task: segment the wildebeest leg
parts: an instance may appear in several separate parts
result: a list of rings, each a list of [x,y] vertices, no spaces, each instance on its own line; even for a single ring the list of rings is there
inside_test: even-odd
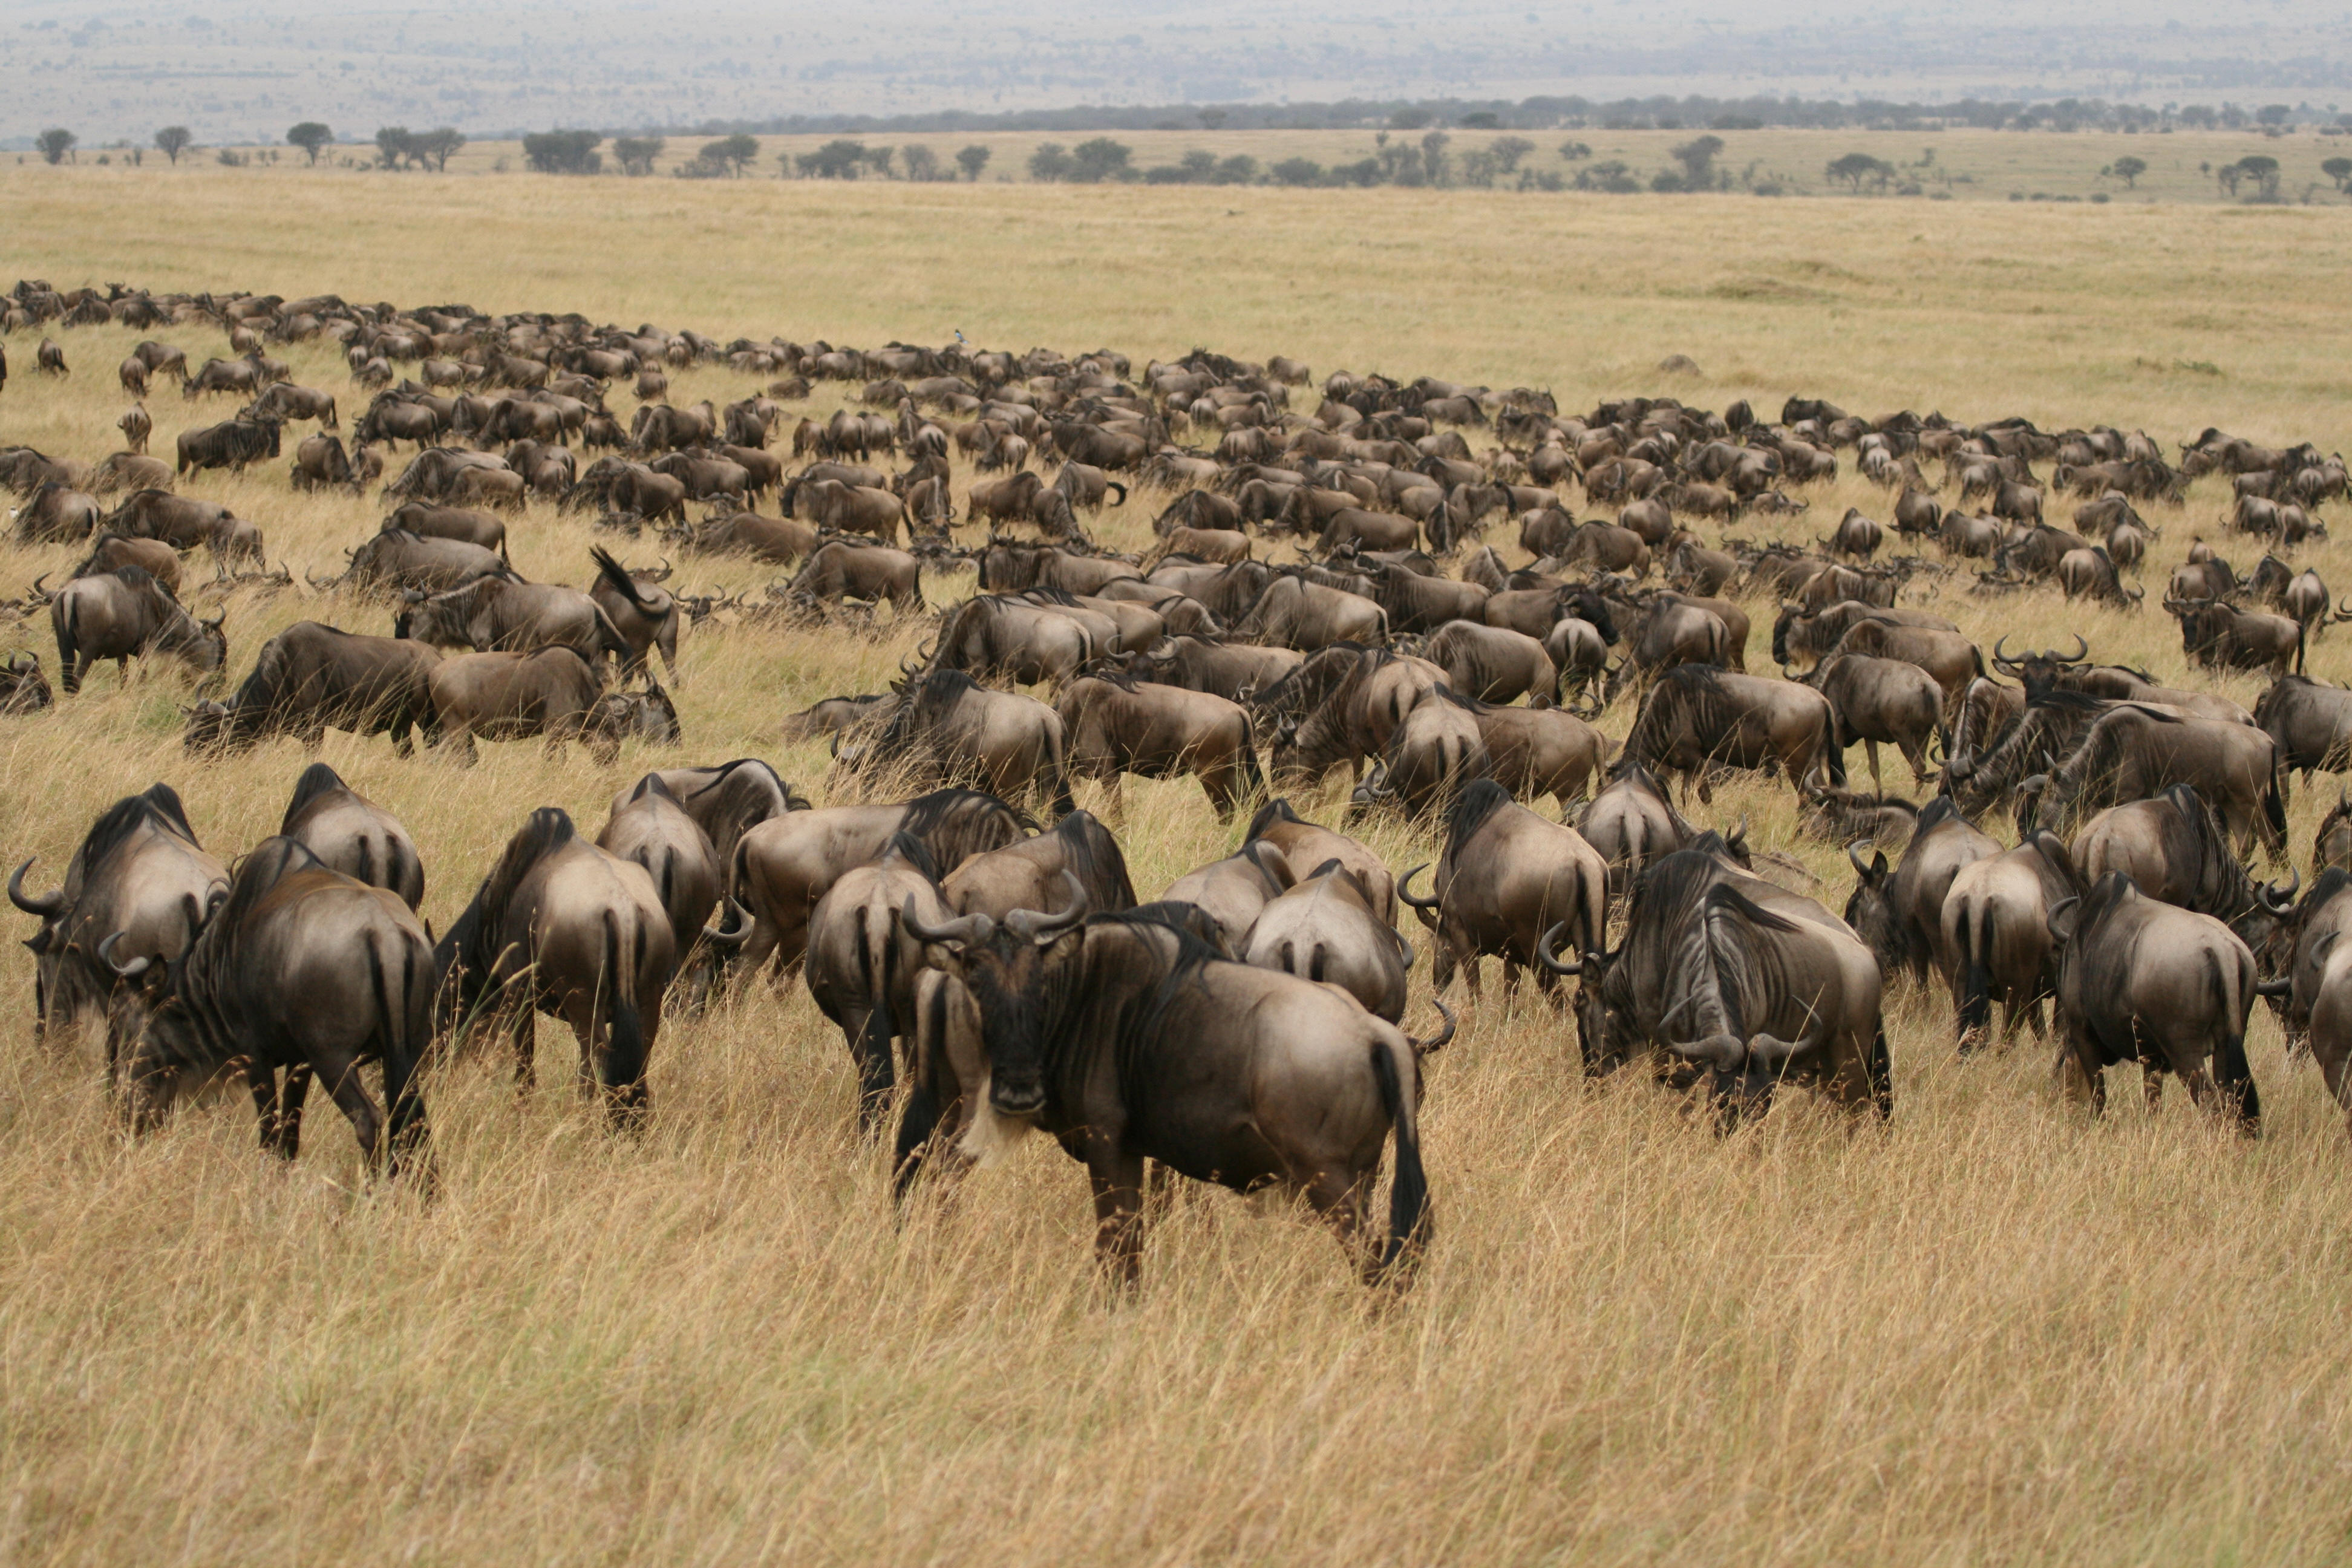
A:
[[[2094,1116],[2103,1116],[2105,1109],[2105,1090],[2104,1068],[2095,1050],[2070,1028],[2062,1042],[2053,1065],[2053,1075],[2064,1098],[2071,1103],[2088,1103]]]
[[[333,1100],[351,1122],[366,1166],[373,1173],[379,1169],[382,1148],[380,1141],[380,1116],[364,1086],[355,1059],[346,1052],[335,1050],[323,1053],[315,1065]]]
[[[1131,1289],[1139,1279],[1143,1237],[1140,1213],[1144,1157],[1121,1150],[1114,1138],[1096,1130],[1086,1134],[1085,1155],[1093,1191],[1097,1225],[1097,1257],[1106,1268],[1114,1271],[1121,1284]]]
[[[288,1069],[282,1087],[278,1090],[275,1115],[276,1130],[275,1152],[289,1163],[297,1158],[304,1103],[313,1075],[312,1066],[307,1061],[295,1064]]]
[[[1521,984],[1521,966],[1516,958],[1507,953],[1500,957],[1501,984],[1504,1005],[1507,1008],[1515,1002]]]
[[[516,1070],[516,1087],[519,1095],[527,1094],[533,1086],[535,1079],[534,1061],[535,1048],[536,1012],[529,1002],[512,1004],[514,1010],[508,1026]]]
[[[256,1060],[247,1059],[244,1068],[247,1087],[255,1104],[259,1145],[266,1153],[278,1148],[277,1115],[277,1071],[275,1068]]]
[[[2140,1064],[2143,1075],[2143,1090],[2147,1106],[2151,1114],[2160,1111],[2163,1090],[2163,1067],[2143,1058]]]
[[[1872,778],[1874,793],[1884,796],[1884,787],[1881,773],[1878,743],[1874,739],[1865,738],[1864,742],[1868,766]],[[1915,763],[1915,773],[1918,765]]]

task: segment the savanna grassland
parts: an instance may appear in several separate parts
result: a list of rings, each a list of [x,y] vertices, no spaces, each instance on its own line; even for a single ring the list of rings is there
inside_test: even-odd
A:
[[[1486,996],[1429,1068],[1423,1127],[1437,1232],[1411,1294],[1370,1300],[1325,1233],[1276,1205],[1191,1191],[1154,1226],[1139,1292],[1115,1300],[1097,1279],[1080,1172],[1044,1142],[894,1215],[881,1152],[855,1138],[847,1053],[800,988],[758,984],[660,1035],[645,1137],[620,1142],[562,1088],[569,1036],[541,1026],[542,1088],[520,1102],[500,1066],[458,1061],[427,1080],[443,1181],[433,1202],[362,1179],[347,1130],[322,1100],[290,1169],[260,1158],[240,1096],[187,1109],[161,1136],[128,1142],[102,1092],[95,1046],[33,1042],[31,961],[10,949],[0,981],[0,1562],[381,1563],[2334,1563],[2352,1548],[2352,1359],[2345,1354],[2352,1148],[2312,1068],[2259,1013],[2251,1054],[2267,1112],[2259,1142],[2121,1091],[2103,1124],[2058,1101],[2040,1042],[1959,1060],[1942,994],[1892,993],[1895,1116],[1865,1131],[1793,1093],[1763,1122],[1718,1139],[1650,1084],[1580,1079],[1570,1028],[1538,998]],[[1198,343],[1245,357],[1553,389],[1564,412],[1637,391],[1706,405],[1821,395],[1852,408],[2144,428],[2170,446],[2213,424],[2254,439],[2347,446],[2345,211],[1361,192],[404,178],[83,168],[0,170],[0,276],[584,312],[591,319],[871,346],[889,338],[1173,356]],[[426,915],[443,929],[529,808],[562,804],[593,833],[612,794],[652,766],[761,754],[820,802],[833,798],[821,743],[779,744],[777,721],[821,695],[878,689],[922,631],[796,633],[719,619],[685,638],[680,753],[488,746],[472,770],[331,733],[321,755],[410,827],[427,864]],[[183,753],[176,675],[105,670],[48,713],[0,721],[0,856],[49,887],[97,811],[163,778],[224,857],[273,831],[305,753],[287,741],[225,763]],[[2085,634],[2097,652],[2252,702],[2259,682],[2187,670],[2159,580],[2199,532],[2220,542],[2227,483],[2204,479],[2159,524],[2147,611],[2068,608],[2051,592],[1982,601],[1961,571],[1919,594],[1987,645]],[[34,376],[32,335],[11,338],[0,441],[92,459],[113,448],[124,331],[61,331],[73,378]],[[275,464],[183,483],[259,523],[272,560],[326,574],[377,522],[374,500],[294,496]],[[1120,834],[1145,896],[1235,842],[1191,783],[1129,784]],[[1799,838],[1786,785],[1750,781],[1718,790],[1713,814],[1802,860],[1835,907],[1852,881],[1837,847]],[[226,597],[232,668],[298,618],[382,631],[386,610],[296,589]],[[585,584],[590,527],[538,505],[515,527],[515,563],[531,578]],[[1847,472],[1795,522],[1738,531],[1801,540],[1888,498]],[[683,557],[673,586],[755,589],[778,574],[739,560]],[[155,447],[230,411],[157,384]],[[71,564],[73,551],[4,544],[0,595]],[[1146,490],[1093,524],[1108,544],[1139,549],[1162,497]],[[286,349],[299,381],[364,404],[327,347]],[[1365,835],[1400,869],[1435,853],[1425,830],[1376,822]],[[709,367],[673,374],[673,399],[741,397],[755,383]],[[2297,789],[2290,813],[2298,863],[2334,783]],[[2315,643],[2314,674],[2352,678],[2352,637]],[[2352,550],[2322,542],[2301,555],[2352,590]],[[0,624],[0,647],[52,650],[40,620]],[[200,359],[216,332],[158,331]]]

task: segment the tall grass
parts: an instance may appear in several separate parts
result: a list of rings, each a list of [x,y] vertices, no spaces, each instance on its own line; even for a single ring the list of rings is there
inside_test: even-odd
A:
[[[1646,1083],[1581,1081],[1570,1026],[1533,994],[1487,997],[1430,1068],[1424,1128],[1437,1236],[1411,1295],[1369,1300],[1325,1234],[1276,1203],[1188,1190],[1152,1226],[1141,1291],[1115,1300],[1097,1280],[1080,1172],[1046,1143],[894,1214],[880,1152],[855,1139],[847,1051],[800,990],[760,984],[661,1033],[644,1140],[617,1142],[564,1085],[569,1040],[546,1028],[541,1088],[519,1100],[500,1063],[458,1063],[427,1083],[445,1184],[433,1204],[362,1180],[346,1128],[320,1100],[299,1163],[265,1161],[241,1097],[221,1097],[134,1145],[105,1102],[90,1043],[32,1044],[30,960],[0,964],[0,1553],[6,1561],[663,1562],[2328,1562],[2342,1556],[2350,1412],[2340,1287],[2352,1152],[2314,1073],[2259,1019],[2252,1056],[2268,1113],[2259,1143],[2121,1092],[2100,1124],[2058,1102],[2041,1043],[1959,1061],[1942,994],[1895,993],[1895,1118],[1862,1133],[1798,1095],[1726,1139]],[[2318,281],[2346,241],[2343,215],[2139,214],[1702,203],[1670,213],[1576,201],[1494,225],[1473,195],[761,188],[415,183],[404,206],[355,183],[308,186],[257,213],[207,171],[133,210],[91,171],[0,173],[0,268],[16,274],[472,302],[862,343],[894,336],[1174,353],[1188,346],[1555,387],[1565,407],[1633,389],[2002,415],[2344,443],[2333,387],[2347,331]],[[824,746],[775,742],[777,721],[823,694],[880,689],[920,628],[863,637],[710,622],[685,639],[684,757],[631,747],[617,764],[493,743],[471,771],[331,734],[322,755],[408,824],[426,858],[428,916],[442,928],[528,809],[560,803],[593,832],[610,795],[651,765],[758,753],[827,800]],[[0,847],[47,888],[99,808],[160,777],[181,787],[204,842],[226,857],[273,830],[305,755],[286,741],[219,763],[181,752],[182,679],[108,669],[50,713],[0,721]],[[2191,677],[2165,618],[1964,594],[1964,572],[1922,599],[1987,643],[2084,633],[2100,654],[2252,700],[2252,679]],[[31,376],[30,338],[13,338],[0,439],[91,458],[112,447],[113,364],[138,333],[61,333],[78,373],[62,385]],[[291,496],[275,467],[183,487],[236,505],[296,571],[332,572],[380,515],[372,501]],[[1121,836],[1145,896],[1235,842],[1192,784],[1130,782]],[[1719,791],[1713,815],[1801,858],[1834,907],[1851,881],[1836,848],[1798,838],[1786,787],[1743,782]],[[298,617],[383,630],[389,611],[296,591],[227,598],[234,667]],[[526,575],[585,584],[589,528],[538,506],[515,530]],[[2205,480],[2162,523],[2150,598],[2194,531],[2218,537],[2225,488]],[[1800,539],[1886,499],[1848,476],[1778,533]],[[675,586],[755,588],[774,574],[737,561],[686,559]],[[0,593],[71,563],[70,551],[0,546]],[[229,411],[157,389],[157,442]],[[1425,832],[1385,822],[1366,834],[1399,868],[1434,853]],[[1158,496],[1140,494],[1097,531],[1135,549]],[[740,395],[738,378],[704,369],[675,377],[678,399]],[[2290,813],[2300,860],[2328,789],[2303,789]],[[331,353],[291,352],[305,384],[346,385]],[[1805,291],[1729,298],[1717,282],[1799,278]],[[1670,351],[1698,358],[1701,379],[1671,383],[1648,369]],[[2331,543],[2304,556],[2345,588],[2352,559]],[[37,623],[0,629],[0,644],[52,654]],[[2315,673],[2345,676],[2342,636],[2314,646]]]

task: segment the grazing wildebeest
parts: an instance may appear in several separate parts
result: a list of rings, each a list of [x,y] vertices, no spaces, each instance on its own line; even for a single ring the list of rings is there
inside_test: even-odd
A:
[[[1418,1044],[1334,988],[1228,961],[1176,924],[1148,914],[1083,916],[1076,902],[1057,915],[1023,910],[1001,923],[978,914],[935,925],[907,912],[903,923],[971,996],[970,1028],[940,1030],[925,1046],[898,1142],[902,1175],[911,1176],[940,1128],[965,1126],[958,1148],[982,1161],[1033,1127],[1052,1134],[1087,1166],[1096,1195],[1097,1257],[1130,1285],[1140,1272],[1143,1163],[1150,1158],[1190,1177],[1244,1192],[1271,1184],[1305,1198],[1352,1249],[1364,1227],[1384,1145],[1393,1130],[1398,1155],[1387,1237],[1361,1258],[1368,1280],[1402,1278],[1427,1233],[1427,1194],[1418,1140]]]
[[[312,581],[314,588],[346,586],[362,592],[421,592],[429,594],[456,589],[480,578],[514,579],[512,569],[499,553],[462,540],[425,538],[400,529],[383,530],[350,553],[346,573],[331,582]]]
[[[689,977],[699,996],[708,987],[711,946],[732,947],[749,935],[748,922],[730,931],[706,929],[712,911],[721,906],[724,863],[703,827],[674,795],[662,773],[648,773],[617,797],[596,841],[599,847],[645,868],[671,924],[675,959],[674,978]]]
[[[86,668],[102,658],[114,658],[126,683],[130,658],[155,654],[170,654],[200,676],[212,677],[225,666],[228,646],[221,625],[226,614],[201,620],[190,615],[169,591],[141,566],[128,563],[112,571],[71,580],[50,600],[50,616],[58,651],[61,686],[68,696],[79,692]]]
[[[1113,912],[1132,908],[1137,902],[1122,851],[1114,836],[1090,813],[1081,810],[1065,815],[1053,829],[971,857],[941,881],[941,892],[950,912],[961,915],[981,912],[1001,921],[1016,909],[1045,907],[1066,899],[1073,882],[1090,913]]]
[[[248,418],[242,416],[226,423],[182,433],[177,441],[175,476],[209,468],[226,468],[237,473],[254,462],[280,457],[282,425],[275,418]]]
[[[1358,839],[1299,818],[1286,799],[1276,799],[1261,808],[1244,834],[1244,841],[1263,840],[1280,851],[1289,866],[1317,867],[1334,858],[1357,878],[1366,890],[1374,914],[1385,924],[1393,924],[1396,910],[1394,877],[1380,856]]]
[[[810,916],[803,978],[820,1010],[843,1032],[858,1079],[857,1121],[861,1131],[872,1131],[887,1101],[894,1083],[894,1044],[901,1037],[913,1037],[916,977],[923,966],[922,944],[908,931],[917,917],[935,926],[949,917],[930,857],[919,840],[901,831],[893,835],[877,860],[844,872],[819,900]]]
[[[1464,696],[1485,702],[1506,704],[1532,692],[1555,702],[1559,696],[1559,669],[1541,641],[1517,631],[1461,620],[1449,621],[1423,641],[1417,654],[1446,671],[1447,685]]]
[[[2259,1131],[2260,1101],[2243,1051],[2246,1023],[2256,994],[2255,963],[2248,948],[2218,920],[2166,904],[2140,893],[2129,878],[2117,871],[2102,879],[2084,895],[2052,910],[2049,925],[2060,946],[2056,1018],[2062,1041],[2056,1069],[2070,1097],[2086,1096],[2095,1113],[2105,1109],[2105,1068],[2128,1059],[2140,1062],[2152,1103],[2165,1070],[2179,1075],[2200,1107],[2211,1102],[2250,1135]]]
[[[371,887],[381,888],[398,896],[412,911],[420,909],[425,877],[415,843],[397,818],[348,785],[327,763],[312,763],[299,776],[278,831],[280,837],[299,842],[328,868]]]
[[[411,501],[401,504],[381,522],[379,531],[404,531],[420,538],[457,540],[482,547],[505,559],[508,555],[508,531],[505,523],[481,510]]]
[[[2266,669],[2274,679],[2286,673],[2291,661],[2298,674],[2302,670],[2307,628],[2294,619],[2261,611],[2243,610],[2222,602],[2168,598],[2164,607],[2180,621],[2184,652],[2207,669]]]
[[[607,654],[625,663],[635,651],[592,596],[562,585],[523,583],[508,577],[484,576],[456,589],[431,595],[410,589],[394,616],[394,637],[420,641],[441,649],[462,647],[479,652],[506,651],[527,652],[549,647],[566,647],[599,671]]]
[[[1874,790],[1884,793],[1878,750],[1881,742],[1895,745],[1910,766],[1918,784],[1928,782],[1927,747],[1944,734],[1945,693],[1927,671],[1908,661],[1853,653],[1836,653],[1819,663],[1801,679],[1830,700],[1835,723],[1832,745],[1840,754],[1857,741],[1864,743]]]
[[[229,888],[183,952],[136,952],[134,933],[118,931],[102,939],[100,951],[122,979],[110,1017],[110,1060],[120,1061],[128,1089],[126,1114],[135,1131],[153,1130],[181,1097],[196,1091],[240,1064],[256,1107],[262,1147],[289,1161],[297,1155],[302,1105],[314,1075],[352,1123],[364,1162],[394,1176],[405,1161],[427,1186],[431,1178],[425,1110],[415,1080],[432,1040],[435,966],[430,941],[413,911],[396,895],[332,870],[294,838],[268,838],[240,861]],[[370,1060],[383,1067],[384,1110],[380,1112],[359,1071]]]
[[[287,732],[315,751],[330,726],[362,736],[389,732],[397,753],[409,754],[411,727],[423,727],[429,741],[437,733],[428,680],[441,656],[423,643],[349,633],[314,622],[299,622],[263,645],[253,670],[226,702],[201,701],[191,709],[184,742],[190,752],[243,750],[271,735]]]
[[[584,840],[562,808],[540,807],[519,828],[466,909],[435,948],[437,1033],[462,1035],[486,1026],[508,1030],[520,1084],[532,1081],[536,1013],[560,1018],[572,1026],[581,1047],[581,1087],[599,1092],[615,1126],[641,1126],[649,1108],[646,1074],[676,956],[670,920],[646,869]]]
[[[1371,896],[1360,878],[1335,858],[1326,860],[1261,910],[1237,954],[1244,963],[1338,986],[1354,995],[1367,1010],[1392,1024],[1401,1023],[1407,998],[1409,972],[1415,959],[1412,948],[1373,909]]]
[[[2021,1017],[2030,1021],[2037,1037],[2044,1033],[2041,1003],[2055,992],[2057,947],[2047,922],[2050,910],[2081,890],[2072,857],[2054,836],[2042,830],[2005,853],[1979,858],[1958,869],[1944,899],[1939,918],[1944,949],[1953,959],[1952,983],[1960,1050],[1972,1050],[1990,1028],[1992,1002],[2003,1003],[2000,1040],[2013,1039]]]
[[[499,742],[544,736],[551,751],[581,739],[599,763],[609,764],[615,757],[630,714],[609,705],[595,670],[572,648],[557,646],[529,652],[486,652],[443,658],[428,669],[427,679],[437,746],[449,746],[459,760],[469,764],[475,758],[474,737]],[[667,737],[676,740],[674,710]]]
[[[1186,635],[1165,637],[1146,649],[1128,655],[1118,671],[1129,679],[1160,683],[1246,702],[1297,668],[1305,657],[1294,650],[1226,642],[1216,637]]]
[[[877,715],[877,726],[866,740],[840,746],[836,763],[847,774],[940,787],[958,784],[979,784],[1005,798],[1045,797],[1057,814],[1072,808],[1066,763],[1066,728],[1055,710],[1032,698],[982,688],[960,670],[943,669],[922,676],[898,695],[887,716]]]
[[[176,793],[165,784],[117,802],[96,820],[73,855],[58,889],[37,897],[26,892],[23,881],[34,860],[19,865],[6,885],[12,904],[42,922],[26,944],[35,956],[35,1035],[76,1023],[87,1010],[102,1011],[119,986],[119,976],[97,956],[100,942],[121,931],[135,955],[182,953],[202,923],[204,912],[227,887],[226,870],[199,845]]]
[[[1275,576],[1259,597],[1232,625],[1232,635],[1239,639],[1263,642],[1310,653],[1344,641],[1365,646],[1385,644],[1389,632],[1388,615],[1373,601],[1295,575]]]
[[[1712,800],[1711,773],[1725,767],[1781,772],[1800,795],[1818,773],[1837,784],[1844,782],[1832,708],[1820,693],[1794,682],[1741,675],[1707,666],[1685,664],[1664,671],[1646,694],[1624,744],[1623,755],[1662,778],[1680,778],[1686,793],[1695,784],[1702,801]]]
[[[729,862],[730,892],[751,910],[756,923],[740,953],[748,973],[772,957],[779,973],[802,959],[809,913],[840,874],[876,858],[895,832],[905,831],[923,843],[934,864],[951,877],[967,858],[1020,841],[1036,824],[1001,798],[976,790],[941,789],[906,803],[799,810],[759,823],[743,832]]]
[[[27,650],[19,650],[0,660],[0,717],[35,712],[51,706],[52,696],[37,655]]]
[[[1294,885],[1297,875],[1284,855],[1266,842],[1246,839],[1235,854],[1193,869],[1170,884],[1159,902],[1189,905],[1201,910],[1221,943],[1229,951],[1235,951],[1265,906]]]
[[[1443,992],[1461,966],[1473,1001],[1480,999],[1482,957],[1500,958],[1506,994],[1517,989],[1522,967],[1537,967],[1538,945],[1547,931],[1565,923],[1582,951],[1598,948],[1605,939],[1608,867],[1599,853],[1572,828],[1553,823],[1517,804],[1498,784],[1481,779],[1464,790],[1447,820],[1445,843],[1428,900],[1411,895],[1412,870],[1401,881],[1399,893],[1434,936],[1431,984]],[[1539,971],[1539,981],[1549,991],[1556,984],[1549,971]]]
[[[1083,624],[1053,609],[1028,603],[1017,595],[989,595],[971,598],[950,611],[943,621],[927,672],[954,671],[982,678],[1004,678],[1022,685],[1060,685],[1105,650]]]
[[[2095,718],[2074,753],[2053,773],[2036,804],[2036,820],[2055,829],[2075,815],[2155,795],[2172,784],[2189,783],[2221,818],[2243,852],[2258,838],[2275,862],[2286,852],[2284,794],[2277,744],[2265,731],[2250,726],[2195,717],[2153,705],[2119,702]]]
[[[1066,766],[1070,776],[1097,778],[1108,783],[1113,812],[1120,810],[1122,776],[1129,772],[1150,779],[1195,774],[1220,816],[1228,817],[1244,798],[1265,788],[1248,710],[1234,701],[1205,692],[1105,674],[1078,679],[1064,689],[1054,705],[1066,737]]]
[[[1548,971],[1580,976],[1580,1024],[1589,1072],[1612,1071],[1640,1053],[1668,1052],[1703,1072],[1710,1100],[1726,1117],[1766,1110],[1780,1082],[1810,1082],[1851,1113],[1890,1116],[1895,1094],[1881,1008],[1882,980],[1878,965],[1850,928],[1810,900],[1738,872],[1719,854],[1720,840],[1708,835],[1653,864],[1635,880],[1622,941],[1613,952],[1592,945],[1571,963],[1555,957],[1557,927],[1538,944],[1537,959]]]
[[[1906,973],[1924,982],[1931,973],[1950,976],[1955,967],[1944,938],[1940,911],[1954,879],[1966,865],[2001,853],[2001,847],[1970,823],[1949,795],[1939,795],[1918,813],[1912,837],[1891,873],[1885,853],[1874,853],[1866,866],[1850,844],[1847,853],[1859,879],[1843,913],[1847,922],[1870,948],[1886,977]]]
[[[648,776],[658,779],[668,795],[709,840],[723,888],[731,896],[733,892],[734,849],[744,835],[759,825],[790,813],[809,811],[811,803],[793,789],[768,763],[755,758],[739,758],[722,764],[660,770]],[[615,795],[610,809],[618,815],[643,785],[643,782]]]
[[[1665,791],[1643,765],[1629,758],[1622,758],[1609,768],[1609,782],[1596,794],[1573,826],[1607,864],[1609,900],[1612,905],[1621,900],[1645,866],[1666,854],[1688,847],[1699,832],[1677,814]]]

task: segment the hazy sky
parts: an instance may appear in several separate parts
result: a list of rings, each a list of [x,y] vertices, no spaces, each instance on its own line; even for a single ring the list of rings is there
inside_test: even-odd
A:
[[[182,120],[206,140],[278,133],[298,117],[369,131],[382,122],[452,123],[474,132],[562,122],[608,127],[834,111],[983,110],[1096,102],[1323,100],[1349,97],[1790,93],[1906,98],[2069,93],[2146,101],[2352,102],[2352,6],[2290,0],[2221,7],[2183,0],[1974,0],[1967,5],[1890,5],[1879,0],[1360,0],[1348,6],[1302,0],[862,0],[853,5],[675,4],[673,0],[254,0],[165,7],[91,0],[11,0],[0,12],[0,139],[65,122],[90,143]]]

